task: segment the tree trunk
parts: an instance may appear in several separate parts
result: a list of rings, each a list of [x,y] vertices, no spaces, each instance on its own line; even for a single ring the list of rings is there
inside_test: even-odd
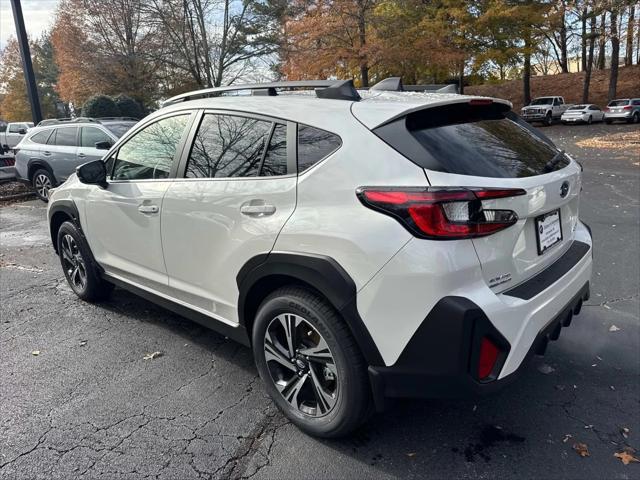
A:
[[[612,46],[611,51],[611,62],[610,77],[608,93],[608,99],[609,101],[613,100],[616,96],[618,74],[619,52],[619,45],[620,43],[618,35],[618,12],[616,8],[611,9],[611,42]]]
[[[531,32],[529,28],[526,28],[525,32],[524,45],[524,57],[523,80],[523,99],[524,105],[528,105],[531,101],[530,79],[531,73],[531,45],[532,41],[531,36]]]
[[[596,15],[594,13],[590,19],[590,30],[589,43],[588,60],[587,58],[583,88],[582,103],[589,103],[589,94],[591,75],[593,67],[593,61],[595,42],[595,38],[597,35],[596,29],[597,29],[596,19]]]
[[[597,61],[597,69],[602,71],[605,67],[605,59],[606,51],[605,53],[606,43],[606,10],[602,14],[600,27],[599,46]]]
[[[360,68],[362,87],[369,87],[369,70],[367,58],[364,52],[366,45],[366,4],[365,0],[358,0],[358,30],[360,45]]]
[[[587,54],[587,11],[585,7],[582,12],[581,19],[582,32],[581,41],[581,70],[586,72]]]
[[[629,5],[629,15],[628,19],[626,39],[625,60],[625,66],[630,66],[633,62],[633,37],[635,22],[635,5]]]
[[[465,63],[466,62],[462,61],[460,66],[459,73],[459,94],[464,94],[464,73]]]
[[[562,73],[568,73],[567,46],[567,31],[565,17],[565,12],[566,8],[564,2],[562,2],[561,11],[561,21],[559,33],[560,37],[559,41],[560,51],[560,65]]]

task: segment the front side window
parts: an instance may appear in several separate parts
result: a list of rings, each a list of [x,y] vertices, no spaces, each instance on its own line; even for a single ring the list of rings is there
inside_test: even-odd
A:
[[[147,126],[135,134],[118,150],[115,159],[112,180],[168,179],[176,151],[188,122],[189,113],[162,119]]]
[[[98,128],[94,127],[83,127],[81,130],[81,147],[96,148],[96,143],[103,142],[109,142],[110,144],[114,144],[110,136]]]
[[[205,114],[198,129],[189,157],[185,174],[185,178],[217,178],[254,177],[259,175],[263,155],[272,129],[272,122],[239,116],[212,114]]]
[[[332,133],[312,127],[304,125],[298,125],[298,172],[301,173],[329,155],[337,150],[341,145],[341,141],[340,137]]]

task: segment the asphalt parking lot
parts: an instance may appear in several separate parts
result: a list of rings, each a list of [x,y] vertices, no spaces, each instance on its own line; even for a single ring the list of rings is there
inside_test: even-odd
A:
[[[591,300],[557,342],[551,343],[544,358],[535,358],[518,381],[497,395],[480,399],[437,401],[404,401],[374,418],[353,437],[332,441],[316,440],[301,433],[276,410],[263,389],[248,349],[119,289],[109,302],[93,306],[77,299],[65,283],[48,236],[44,204],[36,200],[0,206],[0,479],[103,478],[107,479],[292,478],[640,478],[640,463],[624,465],[613,453],[640,448],[640,263],[640,157],[638,150],[581,148],[575,144],[587,136],[626,132],[640,128],[632,125],[557,126],[543,131],[584,164],[584,188],[580,216],[594,229],[595,261]],[[590,456],[581,457],[572,446],[585,443]],[[162,355],[145,361],[145,354],[161,351]]]

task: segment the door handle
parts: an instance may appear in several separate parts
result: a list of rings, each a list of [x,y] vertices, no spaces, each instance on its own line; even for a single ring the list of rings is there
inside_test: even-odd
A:
[[[83,153],[78,153],[78,157],[83,158],[84,158],[87,156]]]
[[[44,151],[43,154],[45,156],[50,156],[51,154],[52,153],[48,151]]]
[[[141,205],[137,208],[139,212],[145,214],[154,214],[159,212],[159,207],[156,205]]]
[[[257,205],[251,205],[241,205],[240,212],[245,215],[257,217],[262,216],[273,215],[276,211],[276,206],[267,204]]]

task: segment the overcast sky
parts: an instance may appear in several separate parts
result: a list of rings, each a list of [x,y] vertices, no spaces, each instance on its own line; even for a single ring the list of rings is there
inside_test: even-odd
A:
[[[21,3],[26,27],[29,37],[37,37],[52,24],[58,0],[22,0]],[[0,48],[4,47],[8,38],[15,35],[15,27],[10,0],[0,0]]]

